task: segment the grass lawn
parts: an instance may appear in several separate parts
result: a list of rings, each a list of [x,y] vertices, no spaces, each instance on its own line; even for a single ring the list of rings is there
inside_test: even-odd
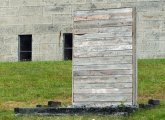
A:
[[[15,116],[13,112],[13,107],[33,107],[37,104],[46,104],[48,100],[56,100],[60,101],[65,105],[71,104],[71,85],[72,87],[71,80],[71,61],[53,62],[28,62],[6,63],[0,63],[0,120],[93,120],[91,119],[100,120],[165,120],[165,59],[155,60],[138,60],[138,80],[139,84],[138,88],[139,98],[138,96],[139,103],[146,103],[148,99],[152,98],[153,99],[161,99],[161,106],[150,110],[145,110],[139,111],[128,117],[103,116],[92,115],[84,116],[62,116],[50,117],[28,116]]]

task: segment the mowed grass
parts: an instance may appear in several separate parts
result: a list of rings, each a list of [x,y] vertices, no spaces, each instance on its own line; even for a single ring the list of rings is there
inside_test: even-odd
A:
[[[71,61],[65,62],[67,61],[63,62],[31,62],[9,63],[1,63],[0,66],[0,104],[1,108],[6,109],[13,109],[13,107],[26,107],[33,106],[36,104],[42,104],[48,101],[49,100],[55,100],[57,99],[67,104],[71,103],[71,78],[72,74],[71,69]]]
[[[141,110],[135,113],[128,117],[104,116],[93,115],[75,116],[57,116],[53,117],[29,116],[15,116],[13,112],[13,108],[18,107],[35,107],[36,104],[46,104],[48,100],[55,100],[62,101],[63,105],[67,105],[71,104],[72,86],[72,81],[71,83],[72,75],[71,68],[72,64],[71,61],[49,62],[28,62],[6,63],[0,63],[0,120],[93,120],[91,119],[100,120],[165,120],[165,59],[161,59],[157,60],[138,60],[138,92],[139,96],[138,99],[139,103],[146,103],[150,99],[161,99],[161,106],[155,108],[151,110]]]

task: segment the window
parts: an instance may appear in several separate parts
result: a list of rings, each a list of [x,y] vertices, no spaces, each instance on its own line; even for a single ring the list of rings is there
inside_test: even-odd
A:
[[[19,35],[19,60],[22,61],[31,61],[32,59],[32,35]]]
[[[64,40],[64,60],[72,60],[72,47],[73,41],[73,37],[72,33],[65,33],[63,34]]]

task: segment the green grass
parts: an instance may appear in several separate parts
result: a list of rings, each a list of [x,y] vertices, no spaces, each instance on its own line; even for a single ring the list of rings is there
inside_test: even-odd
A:
[[[50,117],[28,116],[15,116],[13,112],[13,107],[33,107],[37,104],[46,104],[48,100],[55,100],[62,101],[64,105],[71,104],[71,85],[72,87],[71,78],[71,61],[53,62],[28,62],[6,63],[0,63],[0,120],[55,120],[53,119],[60,120],[93,120],[91,119],[100,120],[110,120],[108,119],[115,120],[165,120],[165,59],[161,59],[157,60],[139,60],[138,65],[138,80],[139,84],[138,87],[138,91],[139,95],[138,100],[141,103],[146,103],[148,99],[152,98],[153,99],[161,99],[161,106],[150,110],[142,110],[135,113],[128,117],[104,116],[91,115],[85,116],[70,116]]]
[[[0,68],[0,92],[1,90],[0,99],[0,106],[5,108],[7,104],[7,110],[11,105],[11,109],[13,109],[13,106],[17,106],[18,105],[24,107],[31,105],[32,105],[45,102],[50,99],[54,99],[52,100],[58,99],[65,102],[66,103],[70,103],[71,97],[70,99],[71,93],[71,62],[23,62],[19,63],[1,63]]]

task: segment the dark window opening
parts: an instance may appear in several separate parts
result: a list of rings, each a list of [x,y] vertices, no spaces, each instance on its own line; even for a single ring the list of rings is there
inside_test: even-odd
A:
[[[19,60],[22,61],[31,61],[32,59],[32,35],[19,35]]]
[[[72,47],[73,41],[73,37],[72,33],[64,33],[64,60],[72,60]]]

